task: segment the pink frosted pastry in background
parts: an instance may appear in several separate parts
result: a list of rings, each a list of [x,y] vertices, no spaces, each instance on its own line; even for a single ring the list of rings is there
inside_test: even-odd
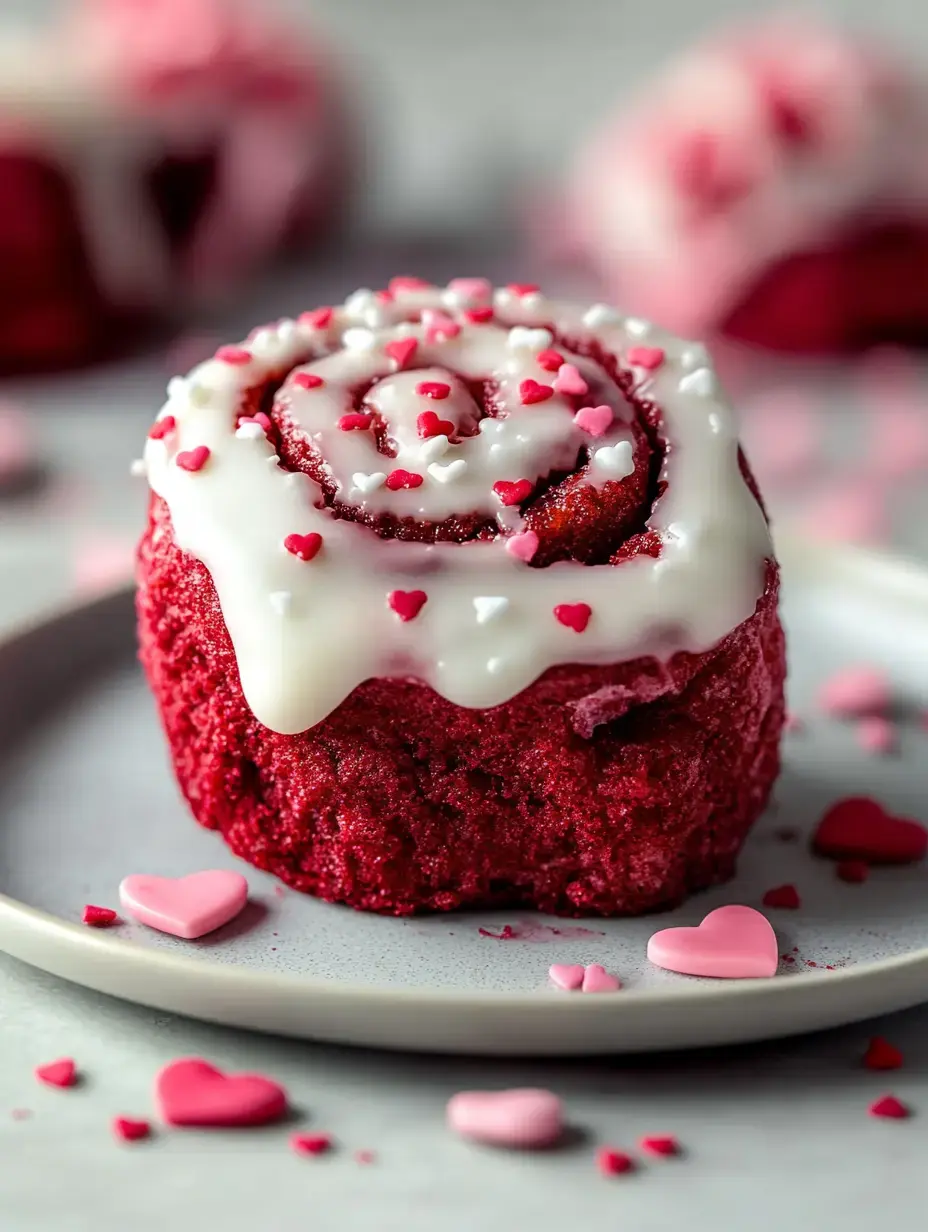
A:
[[[883,340],[919,341],[928,333],[928,128],[928,93],[923,82],[879,47],[805,18],[789,17],[740,26],[693,49],[648,87],[643,96],[595,135],[577,159],[569,184],[567,222],[571,240],[603,277],[611,295],[631,311],[659,320],[666,327],[687,337],[727,336],[781,350],[847,350]]]
[[[68,365],[114,349],[131,327],[228,291],[290,242],[312,240],[338,201],[341,164],[340,129],[325,56],[301,27],[278,21],[259,0],[84,0],[58,25],[37,32],[7,31],[0,36],[0,371]]]

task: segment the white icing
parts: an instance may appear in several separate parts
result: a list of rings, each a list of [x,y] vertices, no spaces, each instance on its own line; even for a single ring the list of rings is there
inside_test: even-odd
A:
[[[575,405],[562,393],[523,407],[518,388],[524,379],[553,384],[532,350],[508,346],[510,328],[547,320],[560,338],[595,338],[621,361],[636,337],[617,319],[590,328],[582,308],[546,301],[528,306],[514,292],[495,293],[497,322],[474,325],[445,311],[446,289],[398,290],[395,301],[382,306],[388,322],[365,349],[345,349],[345,336],[362,328],[354,314],[340,308],[324,332],[299,322],[277,339],[277,359],[233,365],[214,358],[196,368],[183,389],[173,383],[170,407],[178,428],[145,448],[150,484],[168,505],[177,544],[205,564],[212,576],[233,645],[246,699],[260,722],[282,733],[313,727],[368,677],[418,677],[462,707],[489,707],[506,701],[556,663],[611,664],[644,654],[706,650],[754,611],[771,545],[763,515],[741,476],[732,412],[715,392],[682,391],[681,342],[653,330],[667,358],[652,375],[649,393],[661,407],[668,447],[662,473],[668,484],[647,522],[664,542],[659,558],[640,555],[614,567],[563,562],[533,569],[506,548],[507,537],[430,545],[383,538],[364,525],[331,516],[313,479],[282,471],[268,439],[235,433],[242,392],[282,368],[316,372],[324,384],[308,390],[287,379],[277,396],[278,404],[318,452],[338,499],[371,512],[435,521],[454,515],[485,515],[510,534],[526,529],[518,505],[501,506],[494,482],[544,479],[551,471],[572,470],[584,450],[596,451],[585,475],[593,485],[632,471],[631,409],[596,363],[557,346],[616,414],[614,422],[595,443],[572,422]],[[338,429],[341,415],[357,410],[351,395],[370,385],[362,410],[381,416],[396,457],[377,452],[375,431]],[[441,461],[422,466],[418,419],[425,410],[455,425]],[[428,600],[414,619],[403,622],[387,603],[391,591],[425,590]],[[582,635],[558,623],[552,609],[562,603],[588,603],[593,615]],[[383,346],[407,334],[418,340],[413,370],[397,372]],[[280,548],[288,534],[321,534],[324,548],[308,563]],[[495,417],[482,418],[466,381],[493,382]],[[176,466],[176,453],[206,445],[211,454],[197,473]],[[391,491],[385,480],[397,468],[424,476],[420,487]],[[421,381],[441,381],[451,387],[447,398],[434,400],[414,392]],[[429,321],[400,327],[414,307]],[[268,607],[279,615],[269,636]],[[190,396],[196,388],[208,395],[195,405]]]

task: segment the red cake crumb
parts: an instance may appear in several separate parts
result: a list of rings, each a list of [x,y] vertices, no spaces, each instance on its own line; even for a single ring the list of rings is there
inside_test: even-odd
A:
[[[66,1058],[36,1067],[34,1072],[37,1079],[46,1085],[62,1088],[68,1088],[74,1086],[77,1081],[77,1072],[74,1060],[70,1058]]]
[[[763,895],[762,904],[766,907],[785,909],[797,909],[801,907],[801,900],[799,894],[794,885],[786,884],[781,886],[770,889]]]
[[[82,915],[82,922],[90,927],[103,928],[109,927],[118,922],[119,917],[113,909],[87,904],[84,908]]]
[[[868,1114],[873,1117],[893,1119],[906,1119],[912,1115],[911,1109],[896,1097],[892,1095],[886,1095],[873,1102],[868,1109]]]
[[[296,1133],[290,1137],[290,1147],[296,1153],[302,1155],[318,1156],[329,1152],[334,1144],[330,1135],[323,1133],[306,1134]]]
[[[660,1157],[672,1157],[680,1155],[682,1151],[679,1142],[674,1136],[668,1135],[661,1136],[644,1136],[639,1141],[639,1149],[644,1153]]]
[[[117,1117],[112,1120],[112,1129],[115,1137],[122,1141],[131,1142],[145,1140],[151,1136],[151,1124],[146,1120]]]
[[[610,1147],[601,1147],[596,1154],[596,1166],[601,1173],[606,1176],[627,1174],[635,1169],[635,1163],[632,1157],[624,1151]]]

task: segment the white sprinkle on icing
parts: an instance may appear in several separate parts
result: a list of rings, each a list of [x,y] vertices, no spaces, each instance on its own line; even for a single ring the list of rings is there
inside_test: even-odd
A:
[[[650,322],[639,318],[629,317],[625,319],[624,326],[629,336],[636,339],[640,339],[648,337],[653,328]]]
[[[681,378],[679,388],[682,393],[706,398],[714,396],[716,392],[716,386],[714,376],[708,368],[699,368]]]
[[[427,464],[436,460],[446,453],[450,445],[448,435],[439,434],[424,441],[419,448],[418,461]]]
[[[372,492],[384,485],[387,477],[384,472],[365,473],[357,472],[352,475],[352,484],[355,489],[365,494]]]
[[[271,608],[277,615],[282,617],[287,615],[291,609],[292,605],[292,593],[289,591],[276,591],[270,593],[268,597]]]
[[[477,624],[484,624],[503,614],[509,607],[509,599],[502,596],[474,596],[473,605],[476,612]]]
[[[594,451],[591,461],[594,469],[614,479],[626,478],[635,471],[632,445],[629,441],[624,440],[610,446],[602,446]]]
[[[168,399],[182,399],[186,397],[188,392],[188,381],[183,377],[179,376],[175,376],[168,382],[167,389]]]
[[[467,471],[467,463],[465,459],[459,458],[447,464],[432,463],[428,467],[428,474],[439,483],[446,484],[460,478]]]
[[[592,306],[583,314],[582,321],[584,325],[591,329],[597,329],[605,326],[618,325],[621,321],[621,315],[613,308],[607,304],[597,303]]]
[[[376,343],[376,334],[369,329],[357,327],[346,329],[342,336],[342,341],[347,350],[364,351],[373,349]]]
[[[680,354],[679,361],[685,372],[696,368],[709,366],[711,361],[707,350],[702,344],[694,343],[684,347]]]
[[[512,349],[526,348],[536,352],[543,350],[551,345],[553,341],[553,336],[549,330],[542,328],[526,328],[519,325],[510,329],[507,339],[507,346]]]

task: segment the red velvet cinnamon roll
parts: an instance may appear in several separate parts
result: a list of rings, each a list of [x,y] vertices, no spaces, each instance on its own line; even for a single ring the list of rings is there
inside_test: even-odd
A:
[[[777,610],[778,575],[763,511],[706,353],[600,304],[588,309],[551,301],[532,285],[492,289],[482,278],[458,278],[443,288],[399,277],[389,287],[262,327],[173,383],[144,453],[153,495],[138,566],[141,658],[159,708],[181,786],[199,823],[218,830],[236,853],[300,890],[365,909],[394,913],[511,904],[567,914],[632,914],[664,907],[732,873],[737,853],[776,776],[783,719],[784,645]]]

